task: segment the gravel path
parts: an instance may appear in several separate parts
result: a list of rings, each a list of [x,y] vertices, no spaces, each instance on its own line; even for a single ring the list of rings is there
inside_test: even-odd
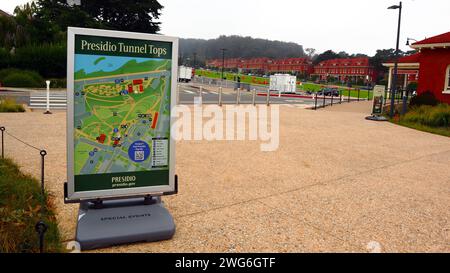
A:
[[[450,252],[450,139],[401,127],[388,123],[377,123],[364,120],[370,108],[370,103],[363,102],[336,106],[317,111],[281,106],[280,147],[276,152],[262,153],[258,142],[239,141],[231,142],[182,141],[177,144],[177,172],[180,178],[180,194],[163,199],[175,218],[177,232],[173,240],[158,243],[140,244],[110,248],[99,252],[368,252],[368,245],[380,245],[383,252]],[[46,186],[55,200],[60,228],[66,242],[74,238],[78,205],[63,205],[63,185],[66,175],[66,112],[57,112],[50,116],[37,112],[21,114],[0,114],[0,125],[5,126],[9,132],[32,144],[47,149],[49,153],[46,164]],[[27,172],[39,177],[39,153],[6,136],[6,155],[13,158]]]

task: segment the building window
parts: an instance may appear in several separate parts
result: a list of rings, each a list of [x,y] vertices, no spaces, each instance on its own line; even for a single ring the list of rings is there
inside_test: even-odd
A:
[[[450,65],[448,65],[446,72],[445,88],[444,91],[446,93],[450,93]]]

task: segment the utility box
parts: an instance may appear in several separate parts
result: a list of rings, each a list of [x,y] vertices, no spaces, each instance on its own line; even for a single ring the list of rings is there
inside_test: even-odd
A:
[[[276,74],[271,76],[270,77],[270,88],[269,86],[270,91],[275,91],[279,93],[296,93],[296,76],[294,76],[287,74]]]
[[[193,76],[194,70],[192,67],[180,66],[179,69],[178,73],[179,77],[179,82],[189,82],[191,81]]]

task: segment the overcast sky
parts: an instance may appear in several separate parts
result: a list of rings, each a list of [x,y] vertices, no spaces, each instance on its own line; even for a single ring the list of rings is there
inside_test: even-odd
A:
[[[398,12],[393,10],[387,10],[388,6],[399,3],[393,0],[239,0],[159,0],[164,7],[161,18],[162,26],[161,33],[186,38],[215,38],[221,35],[240,35],[299,43],[306,48],[311,47],[316,49],[319,53],[329,49],[351,53],[363,53],[371,55],[378,49],[395,47],[396,31],[398,16]],[[407,37],[421,39],[450,31],[450,0],[404,0],[402,27],[401,47],[405,50],[410,49],[405,45]],[[0,8],[11,13],[16,5],[28,2],[24,0],[0,0]]]

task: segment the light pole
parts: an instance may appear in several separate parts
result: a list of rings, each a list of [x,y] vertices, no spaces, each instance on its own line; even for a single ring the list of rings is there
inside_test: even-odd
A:
[[[390,117],[393,118],[395,113],[395,97],[397,89],[398,73],[398,69],[399,49],[400,36],[401,24],[402,6],[402,2],[400,1],[399,5],[394,5],[388,8],[389,9],[399,9],[398,25],[397,38],[395,55],[394,72],[392,85],[391,96],[391,102]]]

